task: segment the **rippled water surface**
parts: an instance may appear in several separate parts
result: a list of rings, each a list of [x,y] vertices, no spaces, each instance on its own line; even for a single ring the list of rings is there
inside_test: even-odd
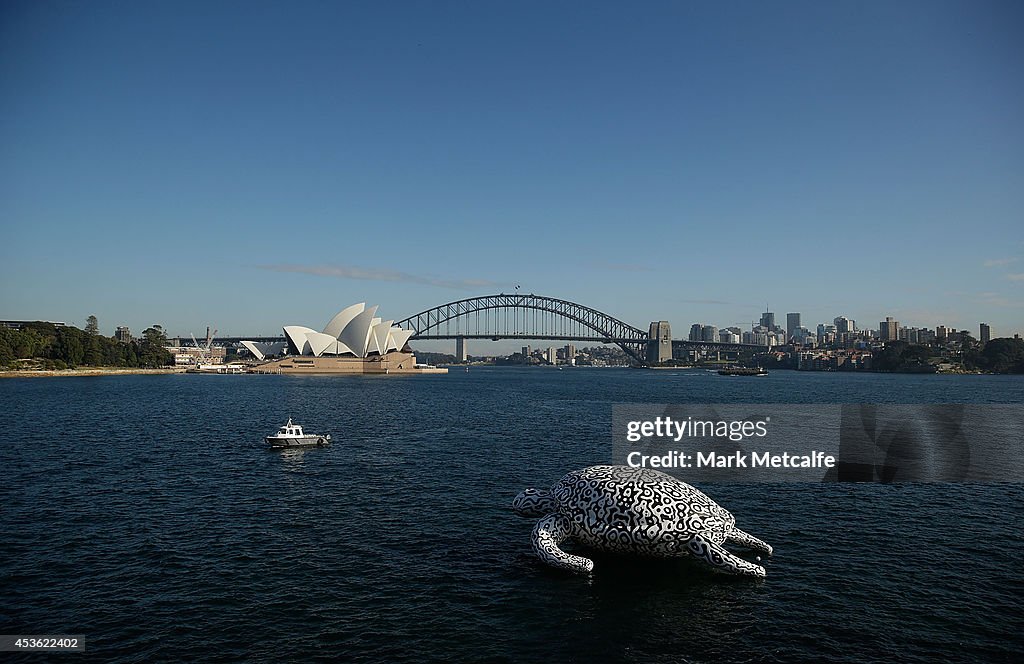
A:
[[[420,377],[156,376],[0,380],[3,430],[0,446],[0,633],[84,633],[88,653],[63,657],[76,661],[238,660],[455,661],[780,661],[827,658],[835,661],[965,659],[1017,661],[1024,647],[1022,485],[721,485],[701,487],[735,515],[743,528],[775,546],[763,583],[712,576],[686,561],[642,562],[599,556],[592,578],[545,569],[529,552],[531,521],[515,517],[507,505],[524,486],[548,486],[567,471],[609,460],[611,403],[1024,402],[1022,377],[845,375],[778,372],[761,379],[730,379],[703,372],[476,368]],[[270,452],[260,442],[290,415],[312,431],[333,433],[337,444],[321,450]]]

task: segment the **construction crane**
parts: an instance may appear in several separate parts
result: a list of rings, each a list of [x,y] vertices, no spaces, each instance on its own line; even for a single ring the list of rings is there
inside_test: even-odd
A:
[[[207,327],[206,341],[205,345],[201,347],[193,333],[189,333],[192,339],[195,347],[200,350],[200,351],[196,364],[199,365],[206,363],[212,363],[211,349],[213,339],[219,330],[214,330],[212,334],[208,325]]]

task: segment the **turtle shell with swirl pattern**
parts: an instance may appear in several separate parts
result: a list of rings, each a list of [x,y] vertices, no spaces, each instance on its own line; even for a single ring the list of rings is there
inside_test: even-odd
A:
[[[733,515],[699,490],[667,474],[647,468],[601,465],[570,472],[548,489],[527,489],[514,498],[513,509],[521,516],[540,517],[531,536],[533,551],[547,564],[581,573],[591,573],[594,564],[590,559],[563,551],[559,544],[570,539],[594,549],[657,557],[693,556],[717,571],[742,576],[765,577],[765,567],[737,556],[723,546],[728,541],[770,555],[773,547],[737,528]]]

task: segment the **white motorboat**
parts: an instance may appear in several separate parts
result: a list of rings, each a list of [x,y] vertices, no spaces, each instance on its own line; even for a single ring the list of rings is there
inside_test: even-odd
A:
[[[331,443],[331,436],[327,434],[305,434],[301,425],[294,423],[289,416],[287,423],[281,427],[277,433],[265,437],[266,443],[273,448],[279,448],[309,446],[322,446]]]

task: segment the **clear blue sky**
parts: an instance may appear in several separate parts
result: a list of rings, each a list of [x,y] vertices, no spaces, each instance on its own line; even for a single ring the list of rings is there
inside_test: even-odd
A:
[[[513,288],[578,301],[643,326],[667,318],[680,338],[692,323],[747,324],[768,304],[778,317],[799,310],[809,326],[844,314],[869,327],[888,314],[909,325],[969,327],[988,320],[997,336],[1024,330],[1024,4],[1018,2],[538,3],[30,2],[0,5],[0,318],[64,320],[79,325],[96,313],[103,331],[161,323],[173,333],[203,332],[208,323],[229,334],[276,334],[285,323],[322,327],[337,310],[357,300],[380,304],[385,317],[400,318],[446,301]]]

